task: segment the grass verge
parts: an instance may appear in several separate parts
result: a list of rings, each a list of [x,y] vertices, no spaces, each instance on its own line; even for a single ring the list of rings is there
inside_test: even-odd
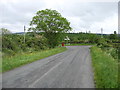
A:
[[[94,73],[94,81],[95,79],[96,88],[118,88],[118,64],[117,60],[113,59],[112,56],[109,55],[104,52],[99,48],[95,46],[94,46],[92,47],[91,48],[92,64],[93,65]]]
[[[34,61],[39,60],[52,55],[63,52],[63,51],[67,50],[66,47],[57,47],[57,48],[46,50],[45,50],[38,52],[26,53],[20,54],[22,55],[18,54],[16,55],[11,57],[7,57],[3,58],[2,63],[2,72],[6,72],[7,71],[15,68],[23,65],[26,64],[30,63]]]

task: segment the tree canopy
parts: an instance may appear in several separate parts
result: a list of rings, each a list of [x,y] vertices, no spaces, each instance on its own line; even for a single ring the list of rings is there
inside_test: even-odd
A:
[[[70,22],[68,22],[68,20],[66,18],[62,17],[60,13],[55,10],[47,9],[39,11],[38,11],[34,17],[32,19],[30,23],[31,28],[30,26],[29,30],[35,32],[45,32],[45,36],[48,40],[48,44],[53,47],[58,45],[60,38],[60,34],[63,33],[70,31],[72,28],[70,26]]]

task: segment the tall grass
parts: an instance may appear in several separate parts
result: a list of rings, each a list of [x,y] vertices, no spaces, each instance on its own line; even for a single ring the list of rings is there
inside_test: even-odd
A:
[[[104,52],[99,48],[95,46],[91,48],[92,62],[92,63],[94,70],[94,76],[96,87],[97,88],[117,88],[118,86],[118,62],[117,60],[112,58],[113,57]]]
[[[22,65],[30,63],[34,61],[39,60],[52,55],[65,51],[67,49],[64,47],[57,47],[57,48],[46,50],[41,51],[39,52],[25,53],[21,54],[17,54],[14,56],[8,57],[4,57],[2,61],[2,72],[3,72],[13,69]]]

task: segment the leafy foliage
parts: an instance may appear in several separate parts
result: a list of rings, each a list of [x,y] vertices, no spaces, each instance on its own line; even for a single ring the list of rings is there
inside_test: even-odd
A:
[[[24,52],[31,52],[41,50],[43,50],[49,47],[47,45],[46,42],[46,38],[40,35],[31,36],[27,34],[26,35],[26,40],[25,44],[23,40],[24,40],[24,36],[23,35],[11,34],[6,34],[2,36],[2,48],[3,54],[10,55],[15,55],[15,53]]]
[[[43,35],[47,38],[48,44],[51,49],[52,46],[52,48],[58,45],[60,43],[58,43],[61,39],[59,38],[63,38],[59,36],[61,36],[61,33],[63,33],[67,32],[71,30],[70,23],[71,22],[68,22],[66,18],[62,17],[60,13],[59,13],[55,10],[46,9],[44,10],[39,11],[35,14],[37,15],[33,17],[31,23],[30,21],[31,28],[29,28],[30,31],[37,32],[41,32],[41,31],[45,32],[45,35]]]

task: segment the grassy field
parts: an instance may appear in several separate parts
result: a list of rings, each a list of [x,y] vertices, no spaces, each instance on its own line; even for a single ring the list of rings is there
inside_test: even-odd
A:
[[[14,56],[10,57],[7,57],[3,58],[2,63],[2,72],[3,72],[13,69],[22,65],[30,63],[34,61],[39,60],[52,55],[62,52],[66,50],[68,50],[64,47],[57,47],[57,48],[46,50],[40,52],[36,52],[28,53],[18,54]]]
[[[65,46],[76,46],[87,45],[94,45],[96,44],[88,43],[82,43],[78,44],[65,44]]]
[[[117,88],[118,86],[118,64],[117,60],[112,58],[111,56],[104,52],[99,48],[95,46],[91,48],[92,62],[93,67],[94,71],[94,81],[95,79],[96,88]]]

